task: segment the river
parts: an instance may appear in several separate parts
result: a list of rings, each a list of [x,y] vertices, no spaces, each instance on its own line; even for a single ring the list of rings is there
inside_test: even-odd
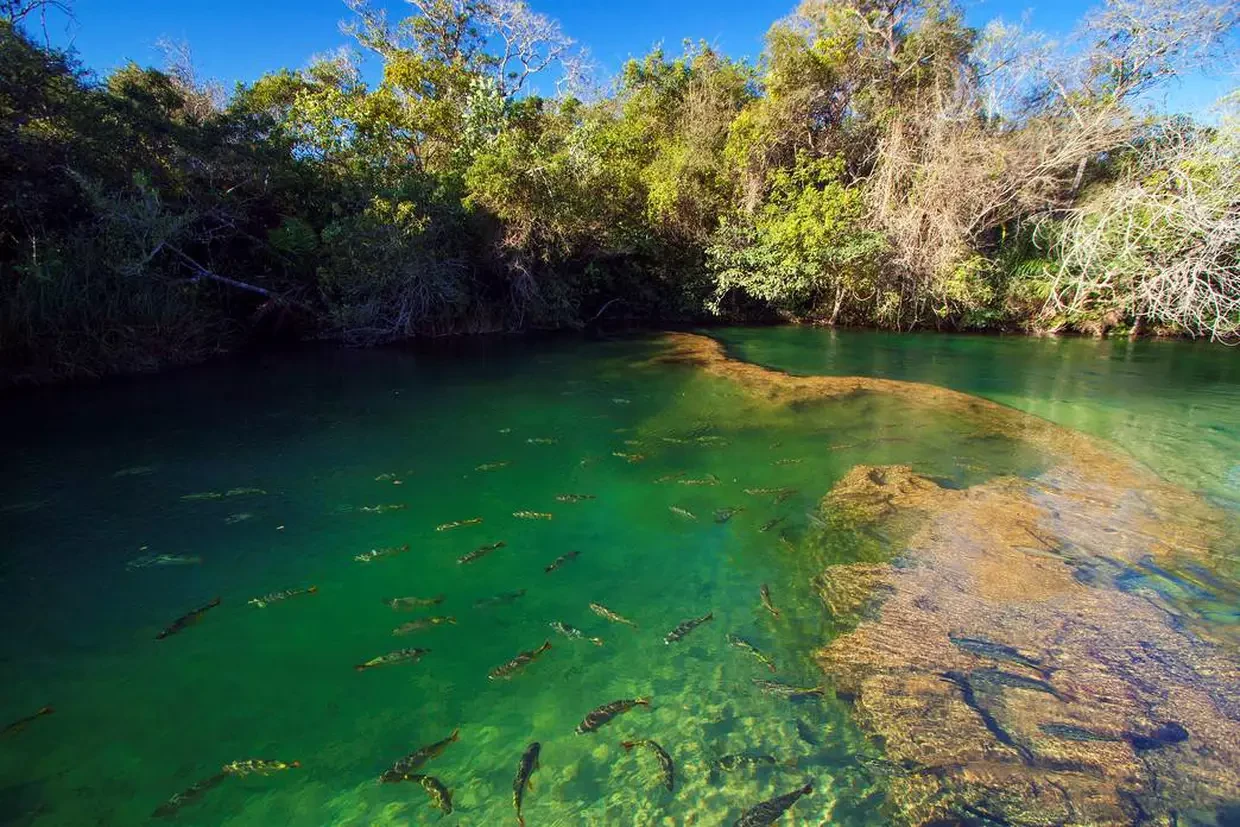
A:
[[[1006,823],[1230,823],[1240,800],[1240,633],[1240,370],[1230,349],[1182,342],[1109,342],[747,328],[597,341],[494,339],[431,350],[324,350],[265,355],[91,387],[42,390],[4,399],[9,442],[0,493],[1,726],[53,707],[0,737],[0,823],[41,826],[146,823],[157,810],[182,825],[434,824],[442,816],[418,780],[378,781],[403,755],[458,734],[417,770],[450,790],[454,824],[516,824],[512,780],[527,744],[542,745],[522,814],[533,825],[730,824],[758,802],[813,784],[779,824]],[[617,700],[649,700],[585,734],[574,731],[592,709]],[[670,755],[676,775],[668,792],[653,748],[620,744],[650,738]],[[551,646],[507,676],[488,673],[547,640]],[[428,651],[400,662],[357,670],[370,659],[410,647]],[[675,641],[664,640],[683,621],[710,616]],[[174,620],[219,602],[157,640]],[[811,692],[790,698],[764,680]],[[202,795],[165,803],[203,781]],[[392,598],[442,601],[394,608]],[[282,762],[246,772],[245,759]]]

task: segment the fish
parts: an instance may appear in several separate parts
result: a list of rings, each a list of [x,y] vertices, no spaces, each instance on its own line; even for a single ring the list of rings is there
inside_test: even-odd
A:
[[[604,641],[596,637],[588,637],[580,630],[559,621],[551,621],[549,624],[554,630],[566,637],[572,639],[582,639],[587,640],[598,646],[604,645]]]
[[[1046,681],[1027,677],[995,668],[985,668],[971,671],[968,675],[969,682],[975,686],[1004,687],[1016,688],[1042,692],[1053,696],[1064,701],[1063,695]]]
[[[636,439],[627,439],[623,441],[625,445],[635,447],[640,446],[644,443],[640,440]]]
[[[526,748],[521,757],[516,775],[513,782],[513,802],[520,827],[524,827],[525,822],[522,812],[523,799],[526,789],[533,791],[533,783],[531,777],[534,771],[539,769],[539,758],[541,747],[540,742],[531,742]]]
[[[969,676],[957,671],[952,670],[942,673],[941,677],[954,685],[960,690],[963,702],[978,715],[982,723],[998,742],[1015,750],[1025,763],[1031,766],[1035,763],[1034,755],[1024,744],[1017,741],[1011,735],[994,716],[987,706],[980,701],[974,687],[970,681]]]
[[[566,553],[558,557],[544,568],[544,573],[549,573],[561,567],[565,564],[575,559],[580,555],[579,551],[574,550]]]
[[[726,438],[719,436],[709,435],[695,437],[695,441],[701,444],[722,444],[727,442]]]
[[[13,502],[0,505],[0,513],[26,514],[41,509],[52,501],[51,497],[42,499]]]
[[[395,636],[404,635],[441,625],[455,625],[457,621],[455,617],[447,616],[435,616],[433,617],[421,618],[406,623],[394,629],[392,633]]]
[[[383,602],[394,610],[405,610],[431,606],[440,604],[444,599],[445,595],[441,594],[427,598],[415,597],[386,598]]]
[[[694,486],[712,486],[717,485],[721,482],[718,477],[712,474],[708,474],[703,478],[690,478],[680,479],[676,482],[681,485]]]
[[[225,523],[230,525],[235,524],[253,519],[254,515],[248,512],[241,513],[238,513],[227,516],[224,520]]]
[[[488,674],[490,680],[511,678],[515,673],[531,663],[551,648],[551,643],[548,639],[541,646],[534,650],[523,651],[506,663],[491,670]]]
[[[1179,743],[1188,739],[1189,735],[1188,731],[1179,723],[1173,721],[1162,724],[1149,734],[1125,733],[1125,738],[1135,751],[1141,752]]]
[[[372,506],[360,506],[359,511],[366,513],[382,514],[392,512],[406,510],[407,504],[380,504]]]
[[[407,648],[394,651],[371,659],[354,667],[359,672],[377,667],[410,661],[417,662],[423,655],[427,654],[432,650],[415,648]]]
[[[713,610],[700,617],[688,619],[682,622],[674,629],[665,636],[664,642],[669,645],[682,639],[699,626],[713,619]]]
[[[636,699],[625,699],[613,701],[596,708],[587,714],[580,724],[575,729],[576,734],[584,734],[596,731],[615,717],[628,711],[638,706],[650,706],[650,698],[638,698]]]
[[[248,604],[259,608],[263,608],[273,603],[285,600],[296,596],[317,593],[318,587],[313,585],[306,588],[298,589],[290,589],[267,594],[261,597],[248,600]]]
[[[154,810],[151,817],[158,818],[170,818],[183,807],[195,801],[208,791],[224,781],[229,777],[228,773],[221,772],[197,782],[185,790],[172,796],[169,800]]]
[[[498,429],[498,433],[503,434],[507,434],[511,433],[512,429],[511,427],[507,427]]]
[[[467,564],[477,560],[489,554],[494,551],[506,546],[505,541],[499,541],[495,543],[481,546],[474,550],[463,555],[457,559],[458,564]]]
[[[669,506],[669,510],[673,513],[684,518],[695,521],[699,518],[690,511],[682,507],[672,505],[674,506]]]
[[[396,474],[391,472],[387,472],[377,475],[373,480],[377,482],[394,481],[399,481]]]
[[[155,566],[192,565],[202,564],[202,558],[198,556],[188,556],[180,555],[161,554],[157,555],[147,555],[125,562],[126,569],[133,570]]]
[[[780,611],[773,605],[770,592],[768,585],[764,583],[759,589],[761,604],[777,619],[780,615]]]
[[[156,635],[156,640],[161,640],[199,622],[204,614],[221,603],[221,599],[217,597],[210,602],[203,606],[193,610],[182,616]]]
[[[779,516],[765,522],[759,529],[759,531],[764,533],[781,524],[786,518],[782,516]]]
[[[824,693],[823,689],[819,687],[796,687],[776,681],[759,679],[754,678],[753,682],[763,693],[792,700],[800,700],[810,697],[822,697]]]
[[[795,488],[785,488],[775,494],[773,501],[776,505],[782,503],[799,492],[799,490]]]
[[[30,723],[39,718],[53,713],[55,709],[51,706],[44,706],[35,712],[9,724],[0,732],[0,736],[5,736],[17,733],[25,729]]]
[[[416,782],[426,791],[433,804],[446,815],[451,814],[453,810],[450,791],[443,783],[433,776],[415,774],[405,775],[404,780]]]
[[[646,747],[654,753],[659,764],[662,781],[668,791],[674,791],[674,764],[670,756],[663,747],[653,740],[649,739],[640,739],[638,740],[621,741],[621,745],[626,751],[630,751],[636,746]]]
[[[459,740],[459,728],[453,730],[449,736],[434,743],[420,747],[411,753],[399,759],[387,770],[380,777],[380,783],[393,783],[405,780],[407,775],[422,767],[426,763],[442,754],[449,746]]]
[[[736,514],[745,510],[743,507],[730,507],[728,508],[716,509],[714,513],[714,522],[721,524],[726,523]]]
[[[499,470],[508,466],[511,462],[507,461],[496,461],[481,464],[475,467],[475,471],[488,472]]]
[[[222,499],[224,495],[218,492],[197,492],[183,495],[179,498],[184,501],[196,501]]]
[[[553,514],[546,512],[524,511],[519,511],[513,512],[513,516],[522,519],[540,519],[549,520],[553,519]]]
[[[560,494],[555,496],[555,501],[563,503],[576,503],[584,501],[596,499],[596,495],[571,493],[569,494]]]
[[[761,765],[769,765],[773,766],[782,763],[774,757],[766,754],[746,753],[724,755],[712,762],[713,768],[726,772],[730,772],[749,767]],[[795,766],[795,758],[791,762]],[[789,765],[785,761],[785,766]]]
[[[612,455],[625,460],[630,463],[635,463],[643,461],[646,458],[644,454],[638,453],[628,453],[616,451],[612,451]]]
[[[469,518],[469,519],[454,521],[438,525],[434,530],[438,532],[442,532],[460,527],[476,525],[483,522],[483,518],[479,517]]]
[[[821,743],[821,739],[818,733],[808,724],[804,720],[797,719],[795,723],[798,735],[802,741],[812,746],[819,746]]]
[[[662,484],[673,481],[685,476],[686,472],[682,471],[680,472],[676,472],[664,475],[654,480],[655,484]]]
[[[511,603],[523,596],[526,592],[525,588],[516,591],[499,594],[492,597],[480,599],[473,604],[475,608],[481,608],[489,606]]]
[[[134,466],[118,470],[113,473],[112,477],[117,478],[147,475],[155,471],[157,466]]]
[[[682,438],[664,436],[659,438],[665,442],[672,444],[686,444],[690,441]]]
[[[749,641],[736,635],[729,633],[726,637],[728,643],[733,646],[752,655],[761,662],[766,665],[771,672],[777,671],[776,666],[772,660]]]
[[[776,466],[785,466],[802,463],[802,458],[789,458],[774,461],[772,464]]]
[[[610,400],[615,404],[625,405],[630,404],[631,400],[624,398],[617,397]]]
[[[376,548],[364,553],[356,555],[353,559],[358,562],[365,563],[407,552],[411,549],[409,544],[405,544],[398,547]]]
[[[262,489],[253,487],[238,487],[227,490],[223,495],[227,497],[250,495],[267,495],[266,491]]]
[[[527,438],[526,442],[529,444],[544,445],[549,445],[556,444],[558,440],[552,438],[534,437],[532,438]]]
[[[798,489],[785,487],[772,488],[767,487],[763,488],[749,488],[743,489],[744,493],[757,496],[773,495],[773,501],[777,504],[781,503],[790,497],[798,493]]]
[[[981,638],[958,636],[949,634],[949,641],[958,648],[977,656],[1013,662],[1042,672],[1041,661],[1023,654],[1013,647]]]
[[[739,819],[734,823],[732,827],[762,827],[773,824],[803,796],[813,792],[812,782],[808,782],[803,787],[788,793],[764,801],[745,811]]]
[[[302,764],[298,761],[285,762],[279,760],[261,759],[247,759],[230,762],[221,768],[221,773],[241,777],[252,774],[265,775],[274,772],[297,768]]]
[[[1069,724],[1051,722],[1038,724],[1038,728],[1045,734],[1053,737],[1071,741],[1092,742],[1115,742],[1125,740],[1122,736],[1112,735]]]
[[[591,602],[588,607],[598,615],[610,621],[631,626],[636,628],[637,624],[623,617],[602,604]]]

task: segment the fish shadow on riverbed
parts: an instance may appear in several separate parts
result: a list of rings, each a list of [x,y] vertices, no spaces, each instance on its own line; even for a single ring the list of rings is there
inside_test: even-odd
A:
[[[1240,802],[1236,802],[1221,806],[1216,811],[1215,816],[1215,820],[1219,827],[1240,827]]]

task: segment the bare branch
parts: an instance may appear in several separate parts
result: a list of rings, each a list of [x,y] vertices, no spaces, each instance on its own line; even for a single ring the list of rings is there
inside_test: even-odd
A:
[[[162,53],[165,61],[165,70],[184,97],[186,111],[195,118],[204,119],[222,110],[227,100],[227,95],[222,85],[218,81],[200,79],[194,65],[192,51],[187,41],[162,37],[154,44]]]
[[[1240,119],[1228,116],[1217,130],[1206,131],[1168,124],[1141,149],[1140,161],[1122,177],[1064,215],[1055,252],[1059,258],[1044,316],[1096,316],[1108,314],[1175,328],[1193,335],[1228,341],[1240,340]]]
[[[522,0],[491,0],[479,6],[478,15],[485,28],[496,36],[505,46],[495,66],[496,79],[502,94],[509,99],[521,92],[530,78],[557,64],[573,72],[580,72],[585,65],[583,53],[577,49],[575,41],[563,32],[558,22],[533,10]]]

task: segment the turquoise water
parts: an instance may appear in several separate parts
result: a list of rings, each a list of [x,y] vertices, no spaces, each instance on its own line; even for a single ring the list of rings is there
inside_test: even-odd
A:
[[[1175,483],[1224,499],[1226,507],[1240,508],[1240,351],[1205,342],[1005,336],[867,332],[804,327],[727,328],[711,331],[739,358],[796,374],[861,375],[929,383],[974,394],[1113,442]]]
[[[824,533],[815,515],[818,499],[854,465],[904,463],[959,487],[1006,474],[1034,477],[1049,461],[1026,443],[978,434],[967,421],[922,413],[881,394],[753,410],[730,382],[678,365],[648,362],[663,349],[654,337],[604,342],[498,340],[446,351],[330,351],[277,355],[94,387],[43,391],[5,401],[11,443],[0,488],[2,725],[50,704],[56,711],[0,738],[0,823],[25,825],[144,824],[164,801],[232,761],[257,758],[301,762],[297,769],[228,779],[176,813],[177,823],[213,825],[430,824],[442,818],[419,786],[376,781],[397,758],[460,729],[460,739],[422,769],[451,788],[458,825],[515,823],[511,781],[527,743],[542,743],[541,767],[523,808],[529,825],[731,823],[745,808],[813,779],[817,790],[795,805],[795,823],[888,824],[884,775],[868,769],[883,751],[857,728],[847,702],[832,697],[795,701],[759,693],[755,677],[812,688],[822,681],[813,653],[838,630],[810,585],[824,566],[869,553],[848,533]],[[1239,420],[1232,352],[1177,344],[1153,352],[1166,358],[1119,359],[1108,345],[983,339],[940,340],[855,333],[823,341],[797,330],[724,331],[722,339],[747,358],[791,368],[891,375],[956,385],[1091,431],[1122,419],[1118,442],[1151,443],[1145,456],[1174,476],[1192,473],[1177,457],[1185,441],[1204,456],[1233,446]],[[650,752],[625,753],[620,740],[653,737],[672,755],[678,775],[675,792],[663,790]],[[613,699],[650,697],[652,701],[590,734],[573,733],[588,711]],[[1203,464],[1195,485],[1224,500],[1240,495],[1229,469],[1234,455]],[[548,639],[553,647],[509,681],[489,681],[489,670]],[[717,757],[742,752],[769,754],[781,763],[730,773],[711,770]],[[418,661],[357,672],[355,664],[407,645],[431,650]],[[154,640],[171,621],[218,596],[222,603],[179,634]],[[406,637],[391,634],[399,624],[433,613],[457,620]],[[777,676],[724,639],[741,634],[775,660]],[[384,598],[442,595],[431,609],[396,613]],[[710,612],[714,618],[674,645],[662,639],[678,622]],[[248,599],[312,584],[318,591],[258,609]],[[601,647],[557,635],[547,624],[559,620],[605,640]],[[367,550],[409,544],[410,551],[365,564],[353,559]],[[136,565],[152,553],[201,559],[184,565]],[[505,546],[466,566],[455,560],[477,547],[502,541]],[[638,625],[613,624],[589,611],[600,602]],[[479,600],[520,590],[525,594],[505,604],[475,607]],[[1176,406],[1187,426],[1151,427]],[[779,618],[761,607],[761,584],[769,584]],[[550,574],[543,567],[573,549],[581,555]],[[792,489],[783,501],[744,488]],[[438,525],[479,517],[482,523],[436,532]],[[552,519],[520,519],[516,511],[548,512]],[[571,504],[555,500],[570,492],[594,497]],[[724,523],[714,517],[723,508],[744,508]]]

